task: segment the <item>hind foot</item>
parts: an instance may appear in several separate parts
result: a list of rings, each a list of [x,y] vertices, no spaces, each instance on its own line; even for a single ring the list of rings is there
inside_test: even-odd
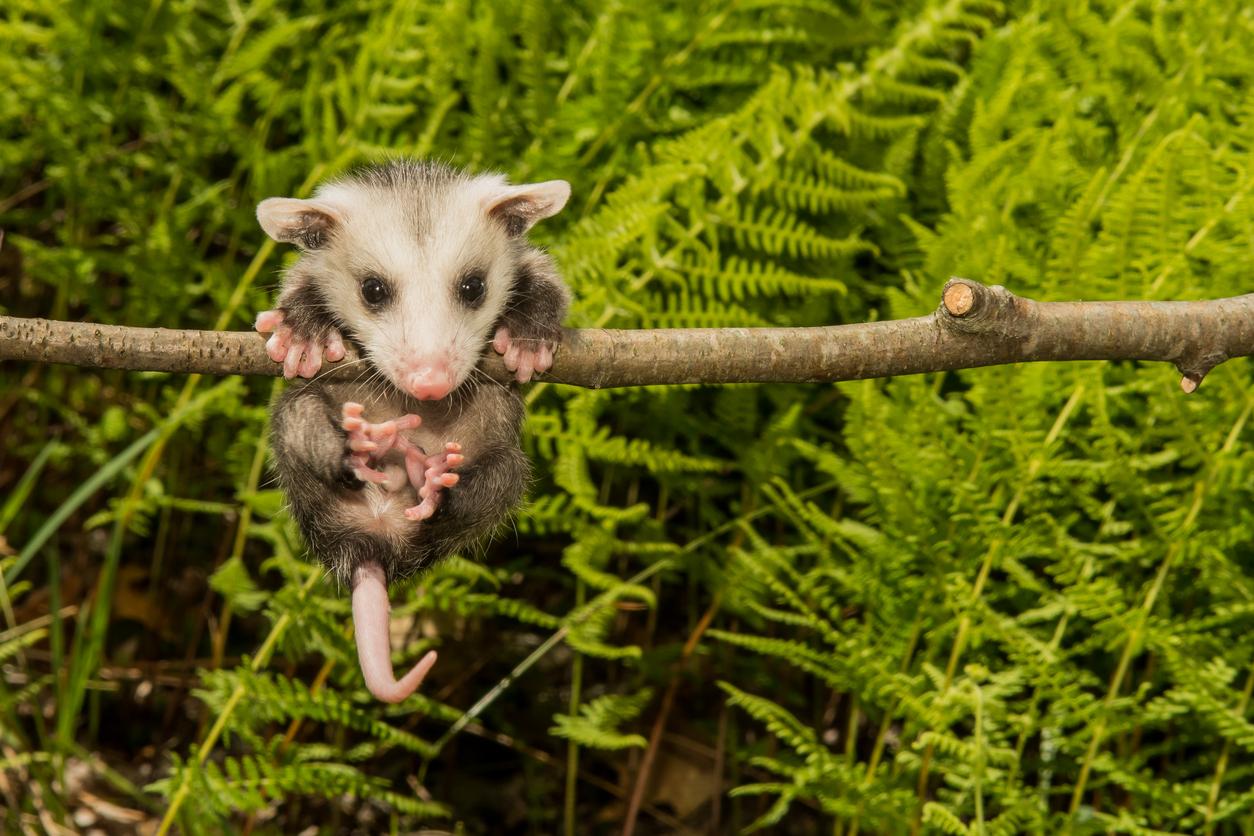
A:
[[[461,477],[452,469],[464,463],[461,444],[449,441],[441,453],[430,455],[403,435],[404,431],[415,429],[421,424],[421,416],[409,414],[381,423],[368,422],[362,417],[364,408],[360,403],[348,402],[343,405],[341,426],[348,435],[349,465],[356,479],[382,485],[391,492],[404,487],[387,471],[378,468],[382,459],[395,450],[404,457],[404,477],[422,501],[404,511],[406,518],[415,521],[426,520],[434,514],[441,500],[443,491],[456,485]]]

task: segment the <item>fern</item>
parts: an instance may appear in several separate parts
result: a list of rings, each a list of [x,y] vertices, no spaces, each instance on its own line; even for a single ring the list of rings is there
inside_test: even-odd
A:
[[[603,776],[634,784],[649,693],[672,693],[649,789],[687,760],[710,776],[722,751],[720,827],[775,832],[1246,832],[1254,821],[1250,657],[1251,407],[1248,362],[1219,366],[1198,398],[1172,397],[1172,370],[1131,364],[1025,366],[829,386],[674,386],[602,393],[532,386],[524,442],[536,474],[526,509],[480,553],[457,556],[393,593],[397,665],[437,644],[442,657],[423,693],[394,709],[374,704],[361,686],[345,597],[310,564],[265,469],[267,380],[223,387],[209,419],[183,425],[72,513],[0,594],[4,763],[24,788],[17,815],[72,820],[66,760],[115,768],[87,788],[127,807],[177,807],[182,830],[420,829],[442,819],[463,830],[572,831],[604,811]],[[142,325],[241,329],[270,301],[279,264],[247,209],[265,196],[302,193],[348,166],[398,152],[434,157],[524,180],[571,179],[571,206],[536,230],[576,292],[570,323],[578,327],[807,326],[927,314],[944,277],[964,274],[1042,298],[1199,298],[1248,292],[1254,210],[1251,18],[1235,0],[1037,5],[966,0],[842,3],[825,0],[716,0],[707,4],[438,2],[76,4],[11,0],[0,26],[0,166],[0,280],[6,313]],[[167,376],[5,366],[0,401],[0,561],[5,569],[74,490],[205,384]],[[640,814],[699,829],[713,817],[714,800],[697,789],[678,798],[645,794]],[[105,522],[119,528],[116,596],[92,596]],[[155,796],[126,788],[133,761],[153,773]],[[79,718],[65,682],[96,683]],[[552,754],[565,747],[565,783]]]
[[[639,734],[627,734],[617,731],[617,727],[636,718],[652,699],[652,690],[646,689],[635,695],[605,695],[582,705],[579,716],[555,715],[554,720],[556,725],[549,730],[552,735],[577,742],[581,745],[599,749],[614,750],[645,746],[647,741]]]
[[[212,708],[220,712],[236,687],[242,688],[244,698],[229,717],[240,728],[256,728],[266,723],[300,718],[333,724],[363,732],[379,743],[400,747],[422,756],[430,756],[434,751],[431,744],[401,729],[389,725],[334,693],[315,693],[302,683],[278,676],[238,670],[212,672],[206,676],[200,697]],[[422,697],[421,702],[430,705],[430,701]]]
[[[360,802],[378,802],[407,815],[427,818],[447,816],[447,808],[387,789],[385,784],[344,763],[302,759],[298,755],[286,763],[279,763],[275,752],[269,752],[267,757],[230,757],[202,764],[194,760],[176,761],[170,777],[153,785],[154,791],[165,791],[186,781],[196,795],[201,818],[185,822],[190,832],[212,832],[232,815],[241,812],[258,812],[276,800],[292,796],[316,796],[331,799],[348,796]]]

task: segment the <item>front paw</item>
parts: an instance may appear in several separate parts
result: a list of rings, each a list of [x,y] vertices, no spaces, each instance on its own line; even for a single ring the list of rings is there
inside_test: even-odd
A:
[[[492,345],[495,351],[502,355],[507,369],[515,373],[515,379],[520,383],[525,383],[531,380],[533,374],[547,372],[552,366],[555,343],[545,339],[516,337],[512,335],[507,327],[503,326],[497,329]]]
[[[281,310],[268,310],[258,314],[254,328],[261,334],[272,333],[266,344],[268,356],[276,362],[283,363],[284,377],[290,379],[296,376],[311,378],[318,372],[324,359],[333,362],[343,359],[345,351],[342,335],[332,327],[326,334],[317,337],[297,332],[285,322],[285,313]]]

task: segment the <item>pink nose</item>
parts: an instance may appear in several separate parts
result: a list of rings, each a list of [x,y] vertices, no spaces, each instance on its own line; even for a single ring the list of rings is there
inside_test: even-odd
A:
[[[442,363],[427,365],[422,365],[405,375],[403,379],[405,387],[409,393],[420,400],[434,400],[442,398],[448,394],[453,388],[452,378],[448,367]]]

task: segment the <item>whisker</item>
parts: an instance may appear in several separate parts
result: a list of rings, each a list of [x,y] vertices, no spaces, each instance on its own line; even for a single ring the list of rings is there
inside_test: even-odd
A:
[[[509,386],[498,381],[477,365],[471,369],[472,374],[478,374],[486,381],[499,387],[508,392],[509,390]]]

